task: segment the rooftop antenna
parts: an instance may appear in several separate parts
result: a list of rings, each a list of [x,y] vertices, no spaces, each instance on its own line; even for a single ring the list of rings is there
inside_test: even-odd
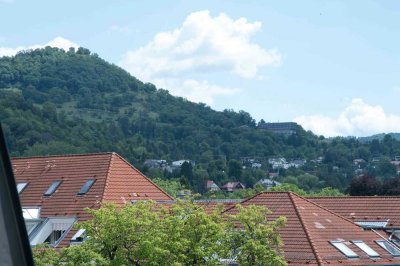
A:
[[[2,238],[0,242],[0,265],[23,266],[34,266],[30,245],[24,221],[13,172],[4,137],[2,128],[0,123],[0,152],[1,156],[0,161],[0,234]]]

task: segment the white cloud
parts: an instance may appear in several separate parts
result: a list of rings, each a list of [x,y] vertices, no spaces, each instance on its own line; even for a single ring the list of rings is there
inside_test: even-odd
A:
[[[56,38],[43,45],[42,45],[20,46],[15,48],[4,47],[0,47],[0,57],[3,56],[12,56],[23,50],[35,49],[42,48],[48,46],[60,48],[66,50],[67,50],[71,47],[77,48],[80,46],[62,37],[56,37]]]
[[[142,79],[146,80],[159,75],[174,75],[189,71],[219,70],[230,71],[244,78],[251,78],[255,77],[260,67],[267,66],[275,66],[281,63],[282,57],[280,53],[274,50],[266,50],[256,44],[251,42],[250,37],[261,29],[261,22],[248,22],[246,18],[241,18],[234,20],[223,13],[215,17],[211,17],[208,11],[198,11],[190,14],[186,19],[180,28],[175,29],[172,31],[159,33],[146,45],[134,51],[127,52],[125,59],[121,63],[128,71]]]
[[[198,74],[204,74],[222,72],[235,75],[244,78],[260,78],[258,74],[260,68],[267,66],[280,66],[283,57],[277,50],[267,50],[252,41],[251,37],[261,29],[261,22],[248,22],[246,18],[233,19],[222,13],[213,18],[207,10],[192,13],[187,17],[181,26],[173,30],[156,34],[150,42],[143,46],[126,54],[120,65],[141,80],[154,82],[157,86],[164,85],[156,82],[162,81],[175,84],[175,89],[166,88],[181,96],[187,97],[194,101],[201,101],[205,100],[212,102],[212,96],[236,92],[238,89],[228,89],[221,86],[211,85],[206,81],[197,81],[192,77]],[[209,91],[212,95],[206,96]],[[182,86],[177,88],[178,84]]]
[[[183,97],[191,101],[196,102],[200,102],[205,103],[208,105],[212,105],[214,101],[214,97],[220,95],[230,95],[234,94],[240,90],[236,88],[228,88],[210,84],[207,80],[198,81],[191,79],[182,80],[178,79],[158,79],[154,81],[160,88],[164,88],[169,90],[173,95],[178,95]]]
[[[294,121],[302,125],[305,129],[313,131],[314,133],[328,137],[337,136],[365,136],[380,133],[400,132],[400,116],[385,113],[384,109],[378,105],[374,106],[366,103],[361,99],[353,99],[350,105],[337,117],[333,118],[322,115],[302,116],[294,118]]]
[[[9,4],[14,2],[14,0],[0,0],[0,4],[1,3]]]

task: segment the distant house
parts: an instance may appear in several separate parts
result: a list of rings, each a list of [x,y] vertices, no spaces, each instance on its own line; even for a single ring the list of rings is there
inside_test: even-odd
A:
[[[393,160],[395,161],[391,161],[391,164],[395,166],[397,174],[400,174],[400,161],[398,160]]]
[[[262,167],[262,165],[259,160],[258,160],[254,158],[244,157],[246,158],[242,158],[242,163],[244,167],[242,168],[245,168],[250,167],[254,169],[258,169]]]
[[[358,166],[362,164],[364,164],[367,162],[363,159],[359,158],[358,159],[354,159],[353,162],[354,165]]]
[[[296,159],[291,161],[290,161],[289,165],[291,166],[289,167],[293,167],[297,168],[301,167],[305,165],[307,161],[304,159]]]
[[[279,172],[270,172],[269,175],[270,178],[275,178],[279,177]]]
[[[261,129],[267,130],[277,134],[282,134],[287,135],[296,134],[297,128],[298,130],[300,126],[297,123],[293,122],[279,122],[277,123],[262,123],[258,125],[258,128]]]
[[[16,158],[12,159],[13,168],[30,243],[33,247],[38,244],[47,243],[54,247],[64,247],[82,242],[85,231],[72,227],[75,222],[87,220],[91,217],[84,208],[98,209],[103,202],[112,202],[122,206],[133,201],[146,200],[164,201],[173,199],[134,167],[116,153],[99,153],[95,154],[69,155],[23,158]]]
[[[213,181],[212,180],[208,180],[207,182],[206,189],[207,187],[207,191],[219,191],[220,189],[218,185]]]
[[[267,190],[273,187],[280,185],[281,183],[270,179],[264,178],[266,179],[262,179],[257,182],[256,185],[261,185]]]
[[[180,169],[184,163],[189,163],[193,166],[195,165],[194,161],[189,160],[185,159],[180,160],[174,161],[173,161],[170,166],[169,165],[167,171],[171,172],[180,170]]]
[[[271,164],[272,168],[275,169],[288,169],[290,167],[285,158],[281,157],[279,158],[272,158],[268,159],[268,163]]]
[[[190,163],[190,164],[194,165],[194,162],[190,161],[191,160],[187,160],[183,159],[185,160],[181,160],[173,161],[172,163],[172,167],[181,167],[186,161],[186,163]]]
[[[158,159],[146,159],[143,165],[146,167],[156,169],[165,169],[168,165],[166,160]]]
[[[229,182],[225,184],[222,188],[222,190],[229,192],[231,192],[235,191],[239,189],[245,189],[245,187],[242,183],[238,182]]]
[[[180,190],[177,196],[178,198],[183,199],[187,197],[192,197],[192,191],[188,189],[183,189],[185,190]]]

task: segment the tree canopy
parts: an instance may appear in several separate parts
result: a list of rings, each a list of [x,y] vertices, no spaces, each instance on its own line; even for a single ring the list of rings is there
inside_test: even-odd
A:
[[[208,213],[201,207],[188,200],[183,200],[167,208],[150,201],[142,201],[121,208],[113,204],[105,204],[98,210],[86,210],[92,215],[92,219],[78,224],[78,228],[84,228],[89,237],[82,245],[65,248],[58,252],[53,249],[38,247],[34,249],[35,261],[37,265],[136,265],[221,265],[223,259],[237,260],[243,265],[287,265],[282,255],[282,243],[278,231],[285,223],[285,218],[281,217],[275,220],[267,220],[269,212],[266,208],[252,206],[245,208],[238,206],[238,214],[231,216],[225,216],[221,214],[221,209],[217,208],[212,213]]]

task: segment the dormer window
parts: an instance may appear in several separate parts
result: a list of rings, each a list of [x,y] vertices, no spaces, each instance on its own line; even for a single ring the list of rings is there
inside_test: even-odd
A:
[[[44,194],[44,196],[50,196],[55,192],[62,182],[61,180],[57,180],[53,182],[48,189]]]
[[[85,183],[81,188],[79,192],[78,191],[78,195],[84,195],[88,192],[91,187],[95,182],[95,179],[88,179]]]
[[[385,240],[377,240],[376,243],[392,255],[395,256],[400,256],[400,250],[391,243]]]
[[[26,182],[21,182],[23,183],[18,183],[17,186],[18,195],[19,193],[20,195],[27,186],[29,184]]]
[[[348,258],[358,258],[359,256],[347,246],[344,242],[340,241],[330,241],[330,243],[342,253]]]

